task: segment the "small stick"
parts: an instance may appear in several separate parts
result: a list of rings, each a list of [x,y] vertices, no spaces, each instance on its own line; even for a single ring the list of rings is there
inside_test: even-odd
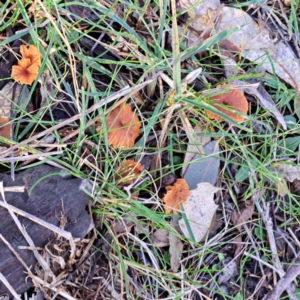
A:
[[[297,276],[300,275],[300,258],[298,257],[299,258],[295,261],[295,265],[293,265],[288,269],[286,273],[277,283],[273,290],[269,293],[265,299],[266,300],[275,300],[280,299],[281,294],[286,290]],[[296,296],[295,299],[297,299]]]
[[[40,159],[38,158],[42,157],[61,154],[64,152],[62,151],[52,151],[54,152],[43,153],[35,154],[31,155],[19,156],[14,157],[0,158],[0,162],[6,162],[21,161],[25,161],[29,159]]]

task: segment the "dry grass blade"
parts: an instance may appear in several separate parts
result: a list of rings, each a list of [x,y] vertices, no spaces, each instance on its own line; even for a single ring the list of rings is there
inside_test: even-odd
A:
[[[84,115],[87,115],[93,112],[99,108],[121,97],[126,95],[129,97],[135,92],[136,92],[146,86],[154,80],[160,75],[160,71],[156,75],[142,83],[138,84],[134,87],[131,87],[127,86],[110,96],[100,101],[99,103],[95,104],[84,112]],[[79,120],[82,116],[81,114],[78,114],[68,119],[63,121],[56,125],[37,134],[29,138],[22,142],[22,144],[27,144],[36,140],[58,129],[70,124],[75,121]],[[10,151],[20,148],[19,147],[18,143],[7,150],[6,150],[1,153],[1,155],[5,155],[6,153],[10,153]],[[93,122],[87,124],[87,126],[93,123]]]
[[[18,228],[28,243],[33,249],[33,253],[43,269],[46,277],[50,277],[53,278],[55,277],[53,273],[49,268],[48,264],[46,262],[38,252],[39,251],[34,250],[35,246],[33,241],[29,235],[27,233],[25,229],[20,222],[13,211],[11,206],[7,204],[6,200],[5,199],[5,195],[4,191],[3,182],[0,182],[0,193],[2,197],[3,201],[3,203],[0,202],[1,206],[6,208],[7,209]]]
[[[7,202],[2,203],[0,200],[0,206],[7,209],[12,212],[22,216],[46,228],[63,237],[69,241],[71,246],[72,251],[71,252],[71,257],[74,255],[75,251],[75,244],[72,236],[70,232],[66,231],[55,226],[33,215],[26,212],[6,203]],[[35,245],[31,245],[32,248]],[[1,182],[0,185],[1,187]]]
[[[14,297],[17,300],[21,300],[21,298],[16,292],[9,282],[6,279],[0,271],[0,281],[7,287],[10,292]],[[1,235],[0,237],[1,239]]]
[[[74,298],[65,292],[60,290],[47,282],[36,276],[31,272],[31,270],[25,263],[20,256],[8,242],[0,233],[0,238],[8,247],[12,252],[18,259],[20,261],[27,271],[35,286],[35,287],[48,288],[56,293],[60,295],[66,299],[71,300],[76,300],[76,298]]]
[[[35,159],[46,158],[50,156],[58,155],[63,153],[63,151],[54,151],[52,152],[44,153],[29,155],[19,156],[15,156],[7,158],[0,158],[0,162],[7,162],[22,161],[33,160]]]
[[[258,211],[261,215],[267,231],[269,243],[270,243],[270,248],[272,255],[272,260],[274,263],[276,272],[277,272],[280,277],[280,278],[284,277],[286,273],[284,271],[279,258],[274,235],[273,228],[273,223],[271,217],[270,218],[269,206],[268,204],[264,204],[264,209],[262,208],[259,200],[260,198],[254,186],[254,176],[253,171],[251,171],[249,181],[250,179],[250,184],[252,188],[252,193],[253,199]],[[285,288],[291,300],[297,300],[296,296],[294,295],[292,290],[290,286],[285,286]]]

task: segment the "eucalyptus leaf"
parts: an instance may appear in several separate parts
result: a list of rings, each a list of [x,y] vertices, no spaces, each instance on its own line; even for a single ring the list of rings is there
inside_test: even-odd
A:
[[[219,147],[216,141],[212,141],[203,147],[204,148],[205,156],[201,154],[196,154],[190,162],[188,167],[184,175],[184,179],[185,179],[189,186],[190,190],[197,188],[197,184],[204,182],[208,182],[213,185],[214,185],[217,179],[220,161],[219,158]]]

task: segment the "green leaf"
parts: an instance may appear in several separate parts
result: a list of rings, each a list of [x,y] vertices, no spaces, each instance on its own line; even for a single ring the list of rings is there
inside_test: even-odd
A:
[[[255,236],[260,240],[263,241],[267,240],[266,239],[266,238],[263,230],[261,226],[257,227],[254,229]]]
[[[238,171],[235,176],[235,180],[239,182],[243,182],[245,180],[249,177],[249,172],[250,170],[248,165],[242,165]],[[258,162],[255,160],[250,158],[251,166],[256,167],[258,166]]]
[[[283,151],[282,155],[289,155],[294,154],[295,151],[298,147],[300,143],[299,135],[294,137],[289,137],[279,141],[278,146],[278,147],[282,149]]]
[[[242,294],[239,292],[235,295],[234,300],[243,300],[244,299]]]

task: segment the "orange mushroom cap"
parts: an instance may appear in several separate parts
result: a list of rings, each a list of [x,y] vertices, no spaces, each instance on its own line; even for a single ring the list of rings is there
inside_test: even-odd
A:
[[[186,202],[190,194],[189,188],[187,182],[183,179],[177,179],[177,180],[174,184],[170,186],[166,186],[167,193],[165,195],[162,200],[165,204],[164,206],[165,212],[169,213],[169,212],[173,211],[174,214],[177,214],[177,211],[180,210],[183,203]]]
[[[143,166],[138,162],[133,161],[135,160],[123,160],[117,170],[117,173],[116,178],[119,182],[121,185],[128,184],[132,184],[134,180],[135,179],[140,175],[143,169]]]
[[[232,119],[237,122],[242,122],[245,118],[241,115],[236,114],[234,111],[236,111],[242,114],[247,114],[248,110],[248,102],[244,95],[240,90],[236,89],[230,89],[230,90],[218,95],[208,97],[213,102],[221,105],[228,106],[228,109],[225,109],[224,107],[212,105],[215,108],[223,113],[227,115]],[[208,111],[207,110],[207,115],[210,119],[221,120],[222,120],[222,117],[212,112]]]
[[[21,45],[20,47],[20,51],[23,58],[28,59],[30,59],[31,64],[32,64],[36,63],[40,68],[41,60],[41,56],[37,49],[34,45],[30,45],[28,49],[26,45]]]
[[[106,125],[108,132],[108,144],[115,148],[119,148],[123,147],[128,148],[133,146],[135,142],[135,139],[139,136],[139,132],[141,125],[139,120],[136,114],[131,109],[130,105],[126,104],[121,107],[118,107],[112,110],[108,116],[106,121]]]
[[[31,59],[22,59],[18,61],[18,65],[17,66],[13,66],[12,69],[11,77],[22,84],[27,84],[31,85],[36,78],[38,74],[39,68],[37,64],[36,63],[32,64],[30,60]]]

